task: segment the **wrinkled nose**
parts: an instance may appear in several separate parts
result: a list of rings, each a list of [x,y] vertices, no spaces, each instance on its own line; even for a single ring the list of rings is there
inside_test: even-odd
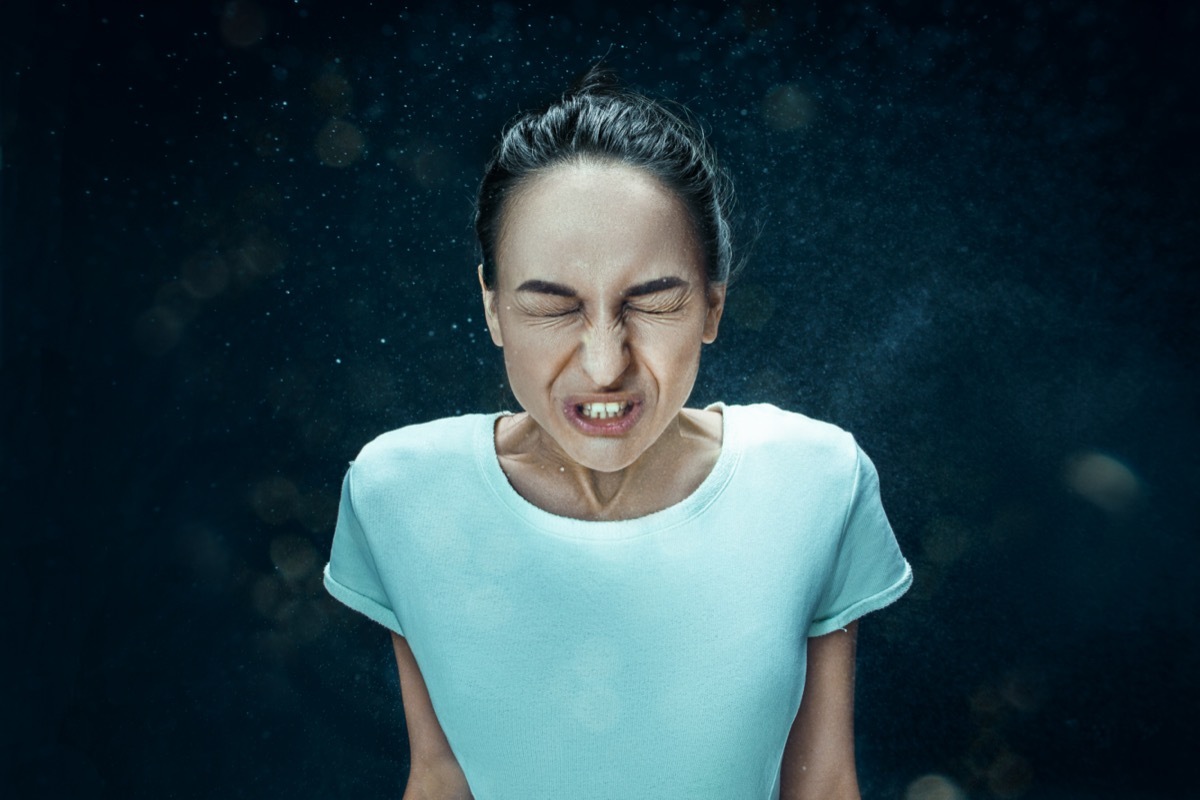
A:
[[[580,357],[583,370],[599,389],[616,386],[628,368],[630,361],[629,347],[623,325],[588,328],[583,334],[580,346]]]

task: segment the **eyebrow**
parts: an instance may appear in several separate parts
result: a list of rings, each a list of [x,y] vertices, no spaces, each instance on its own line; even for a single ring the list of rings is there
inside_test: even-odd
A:
[[[625,297],[635,297],[648,295],[681,287],[687,287],[689,282],[676,276],[666,276],[635,285],[626,290]],[[525,281],[517,287],[516,292],[530,292],[570,298],[577,297],[576,291],[569,286],[548,281],[534,279]]]

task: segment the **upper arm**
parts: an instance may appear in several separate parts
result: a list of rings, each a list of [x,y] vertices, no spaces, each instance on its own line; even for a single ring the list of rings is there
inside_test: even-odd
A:
[[[470,800],[471,794],[465,778],[434,711],[423,677],[407,641],[393,631],[391,637],[399,675],[403,707],[407,726],[410,750],[410,772],[404,800]]]
[[[857,620],[844,628],[825,635],[808,639],[806,681],[799,710],[788,737],[781,769],[781,800],[799,800],[803,798],[859,798],[853,740],[854,670]]]

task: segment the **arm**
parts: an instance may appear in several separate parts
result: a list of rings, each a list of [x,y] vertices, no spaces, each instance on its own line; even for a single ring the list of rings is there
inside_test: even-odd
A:
[[[806,682],[799,710],[786,743],[781,772],[781,800],[801,800],[807,798],[859,800],[860,796],[856,773],[853,734],[854,666],[857,622],[852,622],[844,629],[808,640]]]
[[[410,773],[403,800],[472,800],[472,795],[464,775],[450,747],[432,706],[425,683],[411,650],[404,638],[393,632],[391,636],[400,679],[402,698],[410,746]]]

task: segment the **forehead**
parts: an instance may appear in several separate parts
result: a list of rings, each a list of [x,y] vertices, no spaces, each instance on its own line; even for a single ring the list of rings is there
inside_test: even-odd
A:
[[[682,201],[649,173],[624,164],[583,161],[559,165],[534,177],[511,197],[503,219],[497,251],[500,284],[512,286],[530,278],[566,281],[573,285],[674,275],[691,279],[702,276],[702,258],[691,219]]]

